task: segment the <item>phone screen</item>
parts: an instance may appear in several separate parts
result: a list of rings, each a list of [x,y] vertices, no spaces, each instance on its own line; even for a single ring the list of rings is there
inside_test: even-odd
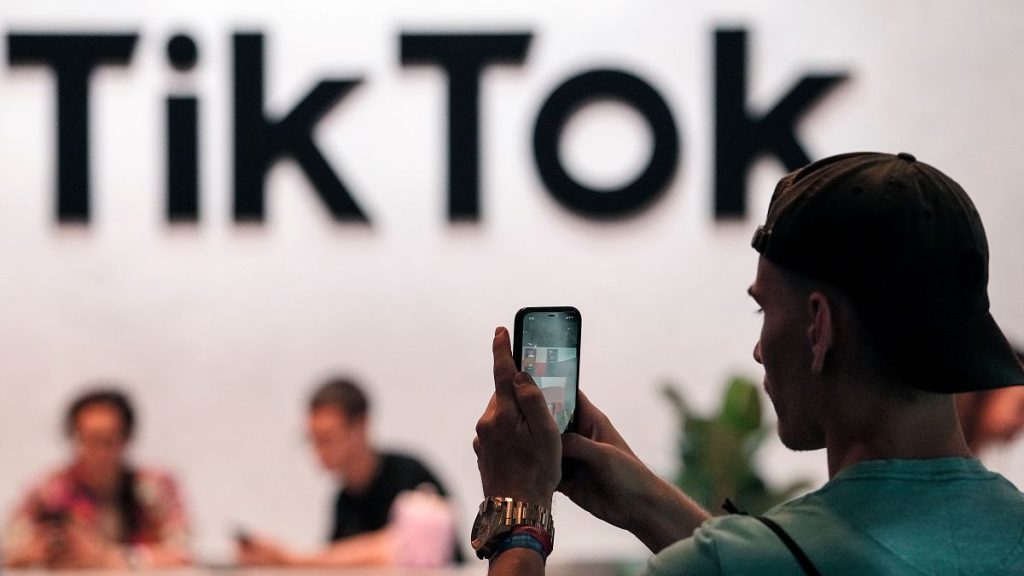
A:
[[[581,319],[578,310],[570,307],[551,308],[524,308],[517,316],[517,327],[522,327],[517,333],[517,358],[521,370],[531,375],[537,385],[542,389],[550,411],[562,432],[569,427],[575,413],[578,385]]]

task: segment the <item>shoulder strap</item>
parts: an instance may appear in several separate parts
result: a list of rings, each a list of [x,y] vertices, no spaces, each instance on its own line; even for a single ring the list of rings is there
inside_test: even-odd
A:
[[[820,576],[820,572],[816,568],[804,552],[786,531],[775,522],[765,517],[757,516],[755,518],[764,524],[775,533],[786,546],[800,565],[804,572],[809,576]]]
[[[808,576],[821,576],[821,573],[818,571],[809,558],[790,535],[780,526],[775,522],[765,517],[757,516],[755,518],[769,528],[779,538],[792,554],[800,566],[804,573]],[[722,508],[729,513],[736,514],[747,515],[747,513],[740,510],[730,499],[726,498]]]

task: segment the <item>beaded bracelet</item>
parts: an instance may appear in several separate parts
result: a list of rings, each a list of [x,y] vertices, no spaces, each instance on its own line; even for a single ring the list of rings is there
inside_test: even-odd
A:
[[[506,551],[515,548],[525,548],[530,549],[540,554],[545,564],[547,556],[544,544],[534,534],[527,532],[513,532],[503,541],[491,557],[492,562],[500,555]]]
[[[544,556],[546,557],[550,555],[553,549],[553,533],[549,532],[538,526],[528,525],[521,525],[512,529],[511,534],[529,534],[536,538],[541,544],[544,550]]]

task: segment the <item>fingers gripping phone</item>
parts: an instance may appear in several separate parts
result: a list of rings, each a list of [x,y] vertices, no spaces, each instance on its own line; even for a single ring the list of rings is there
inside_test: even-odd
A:
[[[535,383],[542,389],[550,411],[562,433],[573,428],[576,414],[580,353],[581,315],[575,307],[528,307],[520,309],[515,316],[513,352],[514,360],[518,369],[531,375]]]

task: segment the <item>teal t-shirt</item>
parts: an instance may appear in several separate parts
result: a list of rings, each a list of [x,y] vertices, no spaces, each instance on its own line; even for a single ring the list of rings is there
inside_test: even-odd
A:
[[[851,575],[1024,575],[1024,495],[1005,478],[988,470],[976,459],[945,458],[926,460],[868,460],[843,469],[821,489],[772,509],[765,516],[775,521],[797,542],[823,576]],[[764,576],[804,574],[793,556],[775,533],[752,516],[732,515],[708,520],[690,537],[667,548],[650,560],[646,574],[653,576],[682,575],[753,575]]]

